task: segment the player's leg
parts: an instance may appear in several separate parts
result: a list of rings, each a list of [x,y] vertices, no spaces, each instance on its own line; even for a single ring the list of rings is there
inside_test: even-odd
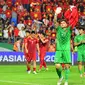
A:
[[[39,71],[41,71],[43,64],[43,51],[41,47],[40,50],[40,62]]]
[[[39,71],[41,71],[43,65],[43,61],[40,57],[40,64]]]
[[[33,73],[36,74],[37,74],[36,71],[36,52],[31,54],[33,62]]]
[[[44,67],[47,71],[48,69],[45,61],[44,59],[43,64]]]
[[[43,58],[43,65],[46,70],[48,70],[46,63],[44,59],[46,55],[46,51],[44,51],[42,56]]]
[[[84,52],[83,58],[84,66],[84,78],[85,76],[85,50]]]
[[[62,71],[62,67],[60,63],[62,63],[62,58],[61,60],[62,56],[62,52],[60,51],[56,51],[54,61],[57,74],[59,78],[59,82],[58,80],[57,85],[61,85],[62,79],[63,81]]]
[[[85,76],[85,61],[84,63],[84,78]]]
[[[31,60],[30,56],[26,53],[25,54],[26,61],[27,71],[29,75],[31,71],[30,66],[31,68]]]
[[[59,80],[62,76],[62,68],[61,64],[55,64],[57,75],[58,73]]]
[[[43,64],[44,59],[42,49],[40,49],[40,64],[39,71],[41,71]]]
[[[81,78],[82,76],[82,52],[78,51],[78,60],[77,58],[78,62],[78,68],[80,75]]]
[[[36,74],[37,74],[36,71],[36,60],[33,60],[33,73]]]
[[[69,69],[71,61],[71,52],[69,51],[63,51],[63,58],[65,65],[65,81],[64,85],[68,85],[68,79],[70,71]]]
[[[57,74],[59,78],[59,82],[58,80],[57,85],[61,85],[63,79],[62,72],[62,68],[61,64],[55,64]]]
[[[63,85],[68,85],[68,79],[70,71],[69,68],[69,64],[65,64],[65,84]]]
[[[30,70],[31,66],[31,62],[27,62],[27,71],[29,75],[31,72],[31,68]]]
[[[81,78],[82,76],[82,62],[78,62],[78,68],[80,75]]]
[[[44,58],[46,54],[46,52],[45,51],[41,49],[40,52],[40,66],[39,70],[43,69],[42,68],[43,65],[45,69],[46,68],[47,70],[47,66],[45,60],[44,62]]]

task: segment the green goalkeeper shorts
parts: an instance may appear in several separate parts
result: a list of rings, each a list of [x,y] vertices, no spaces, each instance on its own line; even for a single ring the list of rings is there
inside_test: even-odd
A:
[[[54,59],[54,63],[56,64],[57,63],[67,63],[65,64],[71,63],[71,52],[69,51],[63,50],[65,51],[56,51]]]
[[[81,50],[83,51],[78,51],[78,56],[77,61],[83,62],[81,61],[85,62],[85,51]]]

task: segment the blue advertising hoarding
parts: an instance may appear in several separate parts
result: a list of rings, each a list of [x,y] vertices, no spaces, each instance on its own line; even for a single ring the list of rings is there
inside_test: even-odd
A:
[[[25,62],[25,57],[23,52],[0,52],[0,63],[9,62],[9,63],[18,62]],[[46,62],[54,62],[55,52],[47,52],[45,58]],[[72,54],[72,65],[75,64],[76,64],[77,60],[77,53],[73,53],[75,54]],[[36,61],[39,62],[39,57],[37,55]]]

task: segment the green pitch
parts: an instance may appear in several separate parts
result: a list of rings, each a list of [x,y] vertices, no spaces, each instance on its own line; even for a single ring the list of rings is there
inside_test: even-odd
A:
[[[28,74],[26,71],[26,66],[24,65],[1,65],[0,68],[0,85],[57,85],[57,84],[58,77],[55,70],[55,66],[54,65],[50,65],[48,66],[49,70],[48,71],[44,71],[44,69],[40,72],[37,73],[39,74],[33,74],[31,71],[31,74]],[[69,85],[85,85],[85,77],[81,78],[79,76],[78,69],[77,71],[77,66],[71,66],[70,71],[71,71],[69,77]],[[62,85],[64,85],[64,81],[63,79]],[[37,68],[38,70],[38,67]],[[63,74],[64,76],[64,73]]]

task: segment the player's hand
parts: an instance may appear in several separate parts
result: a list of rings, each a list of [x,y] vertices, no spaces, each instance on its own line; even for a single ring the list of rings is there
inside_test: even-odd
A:
[[[38,56],[40,56],[40,51],[38,51]]]
[[[82,41],[80,41],[78,45],[82,44]]]
[[[41,35],[42,34],[38,34],[39,38]]]
[[[82,44],[85,43],[85,40],[82,40]]]
[[[56,12],[55,10],[55,15],[57,15],[61,13],[62,9],[61,7],[57,7]]]
[[[75,6],[74,5],[70,5],[70,9],[72,12],[72,10]]]

